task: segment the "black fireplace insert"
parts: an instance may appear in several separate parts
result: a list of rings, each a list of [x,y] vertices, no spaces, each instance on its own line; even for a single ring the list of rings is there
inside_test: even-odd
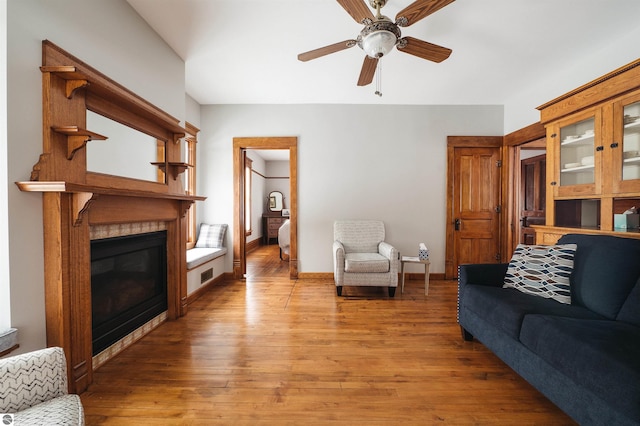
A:
[[[95,240],[91,241],[91,288],[92,310],[92,345],[94,356],[158,315],[167,310],[167,292],[166,231]]]

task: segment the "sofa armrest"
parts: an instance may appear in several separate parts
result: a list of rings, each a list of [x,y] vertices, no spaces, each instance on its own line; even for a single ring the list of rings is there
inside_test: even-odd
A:
[[[0,360],[0,408],[0,412],[10,413],[24,410],[35,405],[67,394],[67,371],[65,355],[62,348],[53,347],[6,358]]]
[[[458,277],[458,282],[461,287],[468,284],[501,287],[504,283],[504,279],[507,271],[508,263],[499,263],[495,264],[465,264],[459,266]]]

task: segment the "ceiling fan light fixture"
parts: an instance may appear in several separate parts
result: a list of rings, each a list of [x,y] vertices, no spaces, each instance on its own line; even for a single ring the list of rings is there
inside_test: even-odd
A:
[[[373,58],[379,58],[389,53],[396,44],[397,40],[396,36],[391,31],[381,30],[369,34],[367,37],[362,40],[362,48],[367,55]]]
[[[378,19],[363,29],[358,37],[357,42],[358,46],[371,58],[380,58],[389,53],[401,37],[400,29],[386,17],[381,16]]]

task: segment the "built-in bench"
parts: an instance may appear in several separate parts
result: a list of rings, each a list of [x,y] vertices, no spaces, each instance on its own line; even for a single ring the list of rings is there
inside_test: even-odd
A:
[[[192,300],[198,297],[205,287],[224,275],[225,267],[225,256],[227,252],[227,248],[223,246],[227,225],[215,225],[201,224],[197,242],[194,248],[187,250],[186,255],[187,277],[187,290],[188,298]]]
[[[187,270],[191,270],[218,257],[223,256],[227,253],[227,249],[224,247],[220,248],[194,248],[187,250],[186,256]]]

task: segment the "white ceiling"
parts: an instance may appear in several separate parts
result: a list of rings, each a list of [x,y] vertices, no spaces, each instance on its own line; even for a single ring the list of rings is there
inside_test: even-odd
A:
[[[411,36],[454,49],[451,57],[439,65],[395,50],[382,59],[382,99],[374,95],[375,83],[365,87],[355,86],[365,54],[356,46],[352,48],[304,63],[297,60],[297,54],[344,40],[356,38],[361,28],[335,0],[127,0],[131,5],[186,63],[186,92],[200,104],[345,103],[350,104],[501,104],[529,82],[606,46],[637,28],[640,11],[640,0],[458,0],[415,24],[402,30],[403,36]],[[398,11],[408,5],[412,0],[389,0],[382,13],[393,19]]]

